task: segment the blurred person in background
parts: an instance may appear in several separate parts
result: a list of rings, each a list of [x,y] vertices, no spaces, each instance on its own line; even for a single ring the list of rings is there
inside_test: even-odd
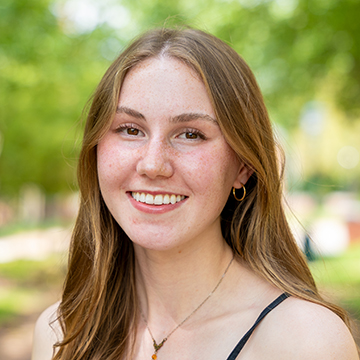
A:
[[[156,29],[146,33],[133,42],[111,65],[96,89],[88,115],[78,169],[81,204],[72,238],[68,271],[61,301],[45,311],[37,322],[34,339],[33,360],[138,359],[332,359],[355,360],[360,358],[350,330],[350,321],[342,309],[324,300],[318,291],[303,255],[296,245],[284,214],[282,199],[282,166],[279,162],[279,154],[262,96],[253,74],[242,58],[231,48],[216,37],[195,29]]]

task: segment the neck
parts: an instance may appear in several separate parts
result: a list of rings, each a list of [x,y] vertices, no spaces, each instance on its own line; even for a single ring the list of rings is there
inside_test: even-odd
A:
[[[176,326],[202,303],[219,282],[233,256],[232,252],[223,239],[216,244],[186,250],[174,249],[165,252],[151,251],[135,246],[136,258],[136,282],[142,311],[149,325],[155,333],[157,327],[165,332]]]

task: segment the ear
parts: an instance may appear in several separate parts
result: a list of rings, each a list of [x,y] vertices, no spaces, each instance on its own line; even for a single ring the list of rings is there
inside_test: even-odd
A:
[[[247,165],[243,163],[242,162],[239,168],[239,172],[233,184],[233,187],[238,189],[245,185],[248,180],[253,173],[254,171]]]

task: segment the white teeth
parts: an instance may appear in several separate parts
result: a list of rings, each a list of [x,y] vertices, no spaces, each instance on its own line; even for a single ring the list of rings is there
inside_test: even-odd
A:
[[[157,205],[161,205],[163,202],[163,196],[161,195],[156,195],[154,199],[154,204]]]
[[[174,204],[181,201],[185,199],[185,195],[177,195],[171,194],[173,195],[165,194],[158,194],[154,196],[151,194],[142,193],[136,192],[132,192],[131,194],[133,198],[137,201],[148,204],[153,205]]]
[[[146,194],[146,197],[145,202],[148,204],[152,204],[154,203],[154,199],[153,195],[149,194]]]

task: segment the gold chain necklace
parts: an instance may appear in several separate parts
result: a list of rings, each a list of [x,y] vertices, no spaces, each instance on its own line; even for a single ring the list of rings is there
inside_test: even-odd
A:
[[[159,344],[156,342],[145,317],[141,310],[141,315],[146,325],[148,331],[153,341],[154,353],[152,356],[152,359],[155,360],[157,359],[157,353],[172,334],[182,325],[198,310],[199,310],[218,288],[226,274],[227,273],[230,266],[234,259],[234,255],[229,263],[220,279],[214,288],[209,294],[192,312],[173,329]]]

